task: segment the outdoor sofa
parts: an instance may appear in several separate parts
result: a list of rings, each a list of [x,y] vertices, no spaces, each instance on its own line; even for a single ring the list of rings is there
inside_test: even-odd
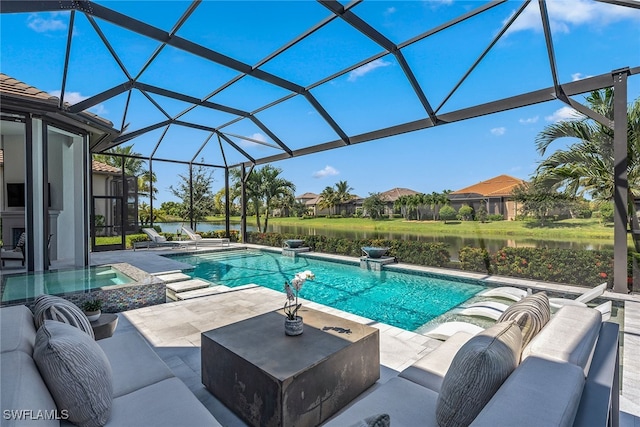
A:
[[[386,382],[373,387],[327,422],[325,426],[348,426],[367,418],[375,420],[383,414],[389,416],[391,426],[485,426],[489,427],[504,426],[534,427],[545,426],[618,426],[619,375],[618,366],[618,324],[602,321],[602,313],[591,308],[574,306],[562,307],[534,336],[531,329],[521,329],[523,316],[517,315],[518,319],[500,322],[476,335],[458,332],[430,353]],[[504,371],[504,352],[507,348],[515,367],[510,373]],[[520,349],[521,339],[529,342]],[[520,334],[514,333],[514,322]]]
[[[76,347],[82,349],[97,345],[109,361],[105,363],[101,356],[91,353],[87,356],[58,364],[56,373],[59,378],[65,378],[59,387],[65,387],[74,382],[72,388],[79,392],[82,402],[75,401],[75,410],[80,412],[81,422],[75,424],[89,427],[102,424],[93,414],[85,415],[86,411],[98,413],[106,422],[105,426],[221,426],[217,421],[180,379],[176,378],[172,372],[137,332],[126,332],[98,341],[77,327],[54,320],[46,320],[37,335],[33,314],[25,305],[0,308],[0,358],[2,377],[0,393],[3,427],[31,425],[40,427],[51,426],[71,426],[66,410],[71,410],[74,404],[67,402],[57,406],[60,390],[53,390],[59,386],[45,381],[39,356],[39,351],[46,347],[40,345],[43,335],[50,336],[49,349],[57,350],[62,345],[72,343],[82,334]],[[109,375],[93,375],[93,370],[87,369],[94,364],[108,365]],[[101,383],[106,377],[111,379],[111,399],[105,399]],[[111,400],[109,413],[100,412],[105,400]],[[84,321],[77,316],[69,316],[81,327]],[[69,313],[68,307],[59,306],[56,313]],[[71,349],[63,354],[90,353]],[[65,390],[63,398],[68,398],[69,390]],[[89,378],[90,388],[82,379]],[[57,344],[51,344],[54,337]]]

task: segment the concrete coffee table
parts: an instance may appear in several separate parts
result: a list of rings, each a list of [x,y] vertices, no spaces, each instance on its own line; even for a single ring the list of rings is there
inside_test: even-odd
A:
[[[284,335],[284,316],[281,311],[272,312],[209,331],[202,334],[202,382],[216,397],[251,426],[315,426],[327,419],[376,382],[380,375],[379,330],[371,327],[322,312],[303,307],[298,314],[304,317],[304,334],[293,337]]]

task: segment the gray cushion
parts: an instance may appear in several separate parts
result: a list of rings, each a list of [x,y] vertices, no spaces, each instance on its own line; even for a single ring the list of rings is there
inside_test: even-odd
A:
[[[515,320],[521,330],[523,339],[522,346],[526,346],[533,338],[547,323],[550,319],[551,315],[549,300],[545,292],[539,292],[528,296],[508,307],[499,318],[497,322]]]
[[[196,427],[220,427],[221,425],[179,378],[170,378],[125,395],[114,399],[111,417],[107,426],[120,427],[140,427],[144,426],[163,427],[191,426]]]
[[[1,376],[0,387],[0,406],[3,411],[24,411],[32,411],[35,417],[39,411],[46,411],[50,414],[55,414],[56,405],[31,356],[22,351],[0,352],[0,372]],[[38,427],[58,427],[59,421],[52,419],[40,419],[32,421],[9,416],[3,413],[0,422],[1,427],[11,427],[28,425]],[[57,415],[63,418],[64,414],[58,410]]]
[[[31,356],[33,352],[33,345],[35,340],[36,330],[34,326],[33,316],[30,310],[24,305],[18,305],[0,309],[0,352],[20,350]]]
[[[473,337],[473,334],[462,331],[456,333],[435,349],[401,372],[399,376],[410,380],[434,391],[439,392],[445,375],[450,366],[455,355],[461,347]]]
[[[144,387],[174,376],[169,368],[151,348],[140,334],[133,332],[118,334],[112,337],[97,341],[109,360],[112,368],[113,398],[127,394]]]
[[[89,320],[81,309],[71,302],[59,297],[51,295],[40,295],[35,299],[34,314],[34,321],[36,329],[40,327],[46,320],[54,320],[72,325],[88,334],[94,339],[94,333]]]
[[[390,427],[390,418],[388,414],[377,414],[365,418],[356,423],[351,425],[350,427]]]
[[[102,426],[108,421],[112,403],[111,367],[105,354],[92,338],[77,328],[61,322],[47,320],[37,331],[33,357],[44,380],[58,408],[68,410],[68,420],[81,427],[93,427]]]
[[[585,380],[581,369],[575,365],[532,357],[525,359],[500,388],[471,425],[477,427],[513,426],[524,427],[535,427],[544,426],[565,427],[572,426],[578,409]]]
[[[343,427],[359,422],[365,415],[383,412],[389,415],[393,426],[398,427],[404,426],[409,427],[433,427],[437,426],[435,415],[436,404],[438,395],[437,393],[404,378],[395,377],[382,384],[377,384],[369,389],[343,410],[326,422],[322,427]]]
[[[520,329],[514,320],[496,324],[470,339],[456,354],[443,380],[436,408],[436,416],[439,427],[451,426],[460,427],[469,425],[476,417],[506,379],[518,365],[521,350],[522,336]]]
[[[556,312],[544,329],[522,350],[522,359],[532,356],[572,363],[582,368],[586,377],[589,370],[591,360],[601,325],[601,312],[591,308],[574,306],[565,306]]]

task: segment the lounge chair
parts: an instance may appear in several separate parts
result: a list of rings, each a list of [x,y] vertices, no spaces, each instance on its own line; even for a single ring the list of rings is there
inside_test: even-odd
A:
[[[226,245],[229,246],[230,242],[230,238],[204,238],[198,234],[189,227],[183,225],[182,229],[189,237],[195,244],[197,250],[198,243],[203,244],[219,244],[222,246]]]
[[[484,317],[492,319],[497,320],[508,307],[509,305],[493,301],[483,301],[471,304],[458,313],[462,315]]]
[[[551,308],[553,311],[557,310],[563,306],[567,305],[586,306],[587,303],[602,295],[606,289],[607,284],[606,282],[602,284],[590,289],[586,290],[585,292],[574,299],[562,298],[549,298]]]
[[[152,247],[158,247],[165,246],[174,247],[181,244],[186,244],[189,242],[179,242],[169,241],[163,236],[158,233],[155,229],[151,228],[143,228],[142,231],[146,234],[149,239],[148,241],[136,242],[134,244],[134,250],[141,247],[151,248]]]
[[[472,323],[456,321],[451,321],[440,324],[433,329],[428,331],[422,334],[428,337],[440,340],[446,340],[456,333],[461,331],[469,333],[474,335],[485,329]]]
[[[509,299],[517,302],[531,293],[527,290],[522,289],[514,287],[499,287],[493,288],[482,292],[477,295],[487,297],[496,297],[500,298]]]
[[[602,321],[604,322],[610,319],[612,312],[612,301],[608,301],[595,307],[593,308],[601,312],[602,316]]]
[[[20,235],[15,247],[9,250],[1,249],[0,254],[1,261],[3,268],[5,265],[5,261],[10,260],[17,261],[21,261],[22,266],[26,265],[25,264],[25,253],[26,235],[23,231]]]

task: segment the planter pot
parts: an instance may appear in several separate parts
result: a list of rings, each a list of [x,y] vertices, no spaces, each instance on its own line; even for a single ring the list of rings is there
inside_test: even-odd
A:
[[[99,311],[86,311],[84,312],[90,322],[97,321],[101,314],[101,310],[97,310]]]
[[[295,336],[303,334],[303,318],[300,316],[296,316],[295,320],[291,320],[285,317],[285,334],[288,336]]]

